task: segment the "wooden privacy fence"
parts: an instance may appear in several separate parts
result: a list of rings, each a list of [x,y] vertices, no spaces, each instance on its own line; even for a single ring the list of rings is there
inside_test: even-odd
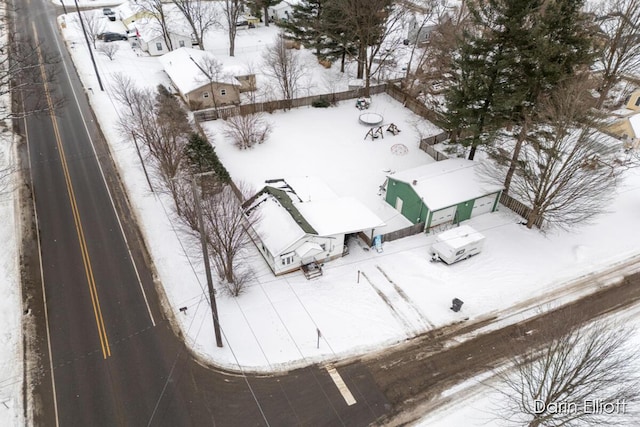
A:
[[[448,134],[444,131],[443,133],[426,138],[424,138],[420,141],[419,148],[424,151],[430,156],[437,161],[445,160],[449,158],[448,155],[435,149],[433,145],[437,143],[445,140],[448,138]]]
[[[199,122],[218,119],[225,119],[232,116],[253,114],[263,112],[271,113],[275,111],[310,106],[313,102],[321,99],[325,99],[332,103],[362,97],[365,93],[365,88],[358,88],[360,89],[303,97],[287,100],[279,100],[228,107],[213,108],[209,109],[194,111],[195,120]],[[387,84],[370,86],[370,95],[373,95],[385,92]]]
[[[442,122],[439,114],[434,111],[427,108],[424,104],[401,89],[397,86],[389,83],[386,87],[386,93],[402,104],[411,111],[420,116],[436,124]]]
[[[503,192],[500,197],[500,203],[504,206],[511,210],[526,220],[529,216],[531,212],[531,208],[526,205]],[[538,217],[534,224],[537,228],[542,228],[544,217]]]
[[[405,228],[384,234],[382,236],[382,241],[385,242],[392,241],[409,236],[421,233],[424,229],[425,223],[421,222]]]

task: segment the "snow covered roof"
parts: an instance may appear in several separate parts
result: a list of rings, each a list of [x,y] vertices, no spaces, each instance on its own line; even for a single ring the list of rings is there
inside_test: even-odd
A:
[[[178,89],[184,94],[188,93],[203,86],[208,83],[208,79],[197,64],[203,64],[206,58],[215,59],[214,55],[209,52],[197,49],[183,47],[167,53],[159,58],[164,69]],[[240,85],[236,78],[224,72],[220,82],[235,85]]]
[[[478,163],[469,160],[456,158],[432,163],[399,172],[388,178],[406,183],[412,186],[417,195],[422,199],[429,209],[434,210],[440,209],[500,191],[504,188],[500,185],[485,182],[476,174],[476,167]]]
[[[633,114],[635,115],[631,115],[628,119],[632,129],[634,133],[636,138],[640,137],[640,114]]]
[[[314,177],[270,180],[267,186],[244,204],[245,211],[250,217],[255,212],[260,216],[260,220],[254,228],[267,248],[273,254],[279,254],[296,241],[307,235],[326,236],[351,233],[383,226],[384,222],[359,201],[352,197],[339,197],[322,181]]]
[[[339,234],[346,234],[379,227],[383,226],[386,224],[370,210],[353,197],[340,197],[335,199],[321,200],[295,204],[300,212],[305,218],[317,231],[319,235],[325,236]]]
[[[443,243],[453,249],[458,249],[466,246],[472,243],[475,243],[484,240],[484,236],[468,225],[463,225],[451,229],[437,235],[436,242]]]
[[[250,215],[259,215],[260,219],[254,227],[262,242],[272,255],[276,255],[280,254],[287,248],[297,241],[304,237],[307,233],[294,218],[286,207],[288,198],[285,194],[283,198],[278,199],[275,192],[262,190],[255,198],[250,200],[250,207],[245,206],[245,210]],[[285,203],[280,203],[281,199]]]

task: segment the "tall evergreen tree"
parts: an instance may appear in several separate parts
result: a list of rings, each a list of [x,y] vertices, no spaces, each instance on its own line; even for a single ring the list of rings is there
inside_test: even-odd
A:
[[[526,140],[531,124],[537,122],[538,107],[547,98],[563,83],[575,77],[577,72],[591,65],[594,56],[592,27],[590,19],[583,11],[585,0],[537,0],[538,6],[533,12],[524,29],[531,29],[521,34],[528,39],[516,38],[512,54],[518,66],[511,80],[519,96],[515,99],[512,117],[519,129],[504,183],[506,193],[508,191],[518,163],[521,149]]]
[[[184,153],[186,157],[188,167],[191,174],[195,175],[213,171],[219,181],[226,184],[230,182],[230,176],[228,172],[217,156],[215,150],[205,137],[195,132],[190,134],[189,139],[184,149]]]
[[[454,141],[470,148],[469,159],[473,160],[478,147],[491,144],[494,134],[511,114],[512,109],[522,96],[514,85],[514,78],[518,68],[517,58],[513,56],[517,50],[513,44],[520,42],[514,38],[524,38],[528,43],[527,23],[537,2],[529,0],[489,0],[486,8],[481,9],[470,6],[472,27],[463,33],[459,48],[454,57],[452,69],[457,71],[453,74],[451,86],[445,95],[447,111],[445,126],[451,131]]]
[[[258,17],[264,17],[265,26],[269,26],[269,16],[268,9],[282,2],[282,0],[253,0],[248,2],[248,5],[252,13],[253,14]]]
[[[323,49],[324,32],[323,23],[323,7],[328,0],[302,0],[298,3],[293,5],[290,19],[280,24],[283,27],[286,38],[296,41],[315,52],[316,56],[320,56]]]
[[[477,147],[491,144],[495,132],[507,123],[515,124],[518,130],[517,143],[510,161],[515,167],[522,144],[526,138],[528,125],[534,118],[537,103],[561,82],[572,76],[579,67],[589,63],[591,41],[581,9],[584,0],[486,0],[481,5],[469,4],[473,25],[465,34],[454,60],[454,70],[458,70],[446,95],[447,104],[446,125],[453,134],[459,136],[459,142],[470,147],[469,158],[473,160]],[[505,181],[507,190],[514,169],[510,168]]]

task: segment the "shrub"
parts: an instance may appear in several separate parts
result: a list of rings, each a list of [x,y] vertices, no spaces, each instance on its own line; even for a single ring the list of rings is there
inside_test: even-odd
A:
[[[312,107],[317,108],[327,108],[330,106],[330,102],[325,98],[318,98],[312,102]]]

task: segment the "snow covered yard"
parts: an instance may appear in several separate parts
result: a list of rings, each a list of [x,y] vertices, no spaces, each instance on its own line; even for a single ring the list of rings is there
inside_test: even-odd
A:
[[[386,227],[376,229],[377,234],[395,230],[412,224],[386,202],[379,191],[388,174],[435,161],[418,147],[420,136],[415,124],[420,123],[421,131],[432,135],[440,132],[437,128],[409,111],[386,94],[373,96],[371,106],[365,113],[376,112],[384,117],[384,138],[364,138],[370,127],[359,123],[358,118],[363,112],[355,108],[355,100],[342,101],[337,107],[323,108],[310,107],[278,112],[265,116],[274,131],[265,143],[246,150],[240,150],[222,135],[226,123],[221,120],[206,122],[202,125],[234,180],[246,182],[258,190],[264,186],[265,179],[288,178],[313,176],[322,180],[339,196],[352,196],[359,200],[386,223]],[[385,130],[392,122],[402,131],[395,136]]]
[[[18,223],[19,219],[16,214],[17,183],[14,166],[15,162],[14,155],[15,143],[10,132],[7,132],[4,123],[0,127],[0,240],[2,244],[0,252],[0,316],[0,425],[19,425],[23,423],[22,400],[22,377],[23,373],[22,334],[22,305],[19,260],[18,240],[20,235]],[[8,101],[7,97],[3,97],[0,102]]]

